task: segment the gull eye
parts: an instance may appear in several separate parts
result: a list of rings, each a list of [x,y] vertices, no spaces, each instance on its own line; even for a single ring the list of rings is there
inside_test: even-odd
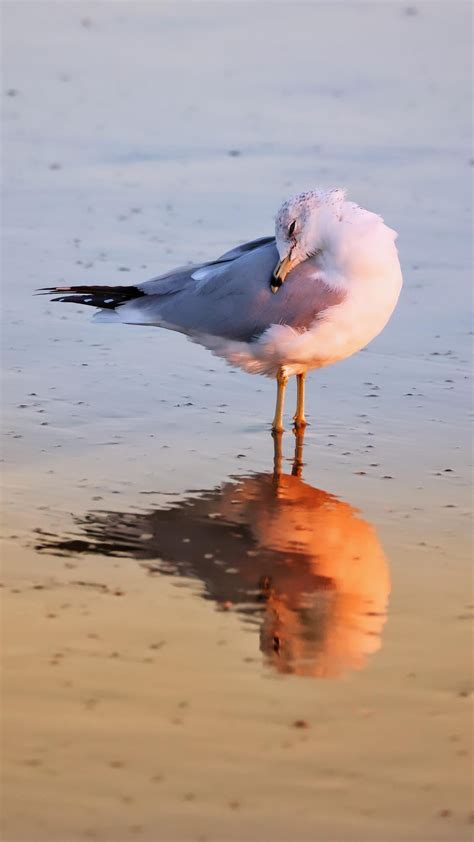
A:
[[[295,230],[296,224],[296,220],[292,221],[288,229],[288,235],[290,238],[293,237]]]

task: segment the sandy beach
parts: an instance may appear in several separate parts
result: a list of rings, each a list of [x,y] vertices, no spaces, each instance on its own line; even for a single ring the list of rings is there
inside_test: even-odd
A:
[[[165,842],[428,842],[471,839],[472,726],[470,378],[470,45],[469,3],[244,3],[39,2],[3,3],[3,383],[2,704],[2,838],[7,842],[75,842],[79,840]],[[149,328],[92,324],[89,309],[60,305],[32,295],[36,288],[65,283],[136,283],[178,264],[210,258],[247,239],[272,233],[274,213],[284,197],[317,184],[345,186],[354,201],[378,211],[397,232],[405,285],[397,311],[384,333],[365,350],[344,363],[310,374],[307,392],[309,426],[295,467],[295,438],[287,423],[278,478],[274,475],[273,381],[239,372],[177,334]]]

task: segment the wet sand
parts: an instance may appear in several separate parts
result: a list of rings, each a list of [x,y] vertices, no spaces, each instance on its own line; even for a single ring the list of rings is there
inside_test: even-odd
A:
[[[271,839],[283,842],[467,840],[471,837],[471,582],[469,428],[470,397],[468,296],[470,232],[468,87],[469,33],[467,4],[343,5],[344,13],[330,4],[294,5],[295,37],[289,37],[287,6],[236,5],[66,4],[24,3],[4,6],[4,297],[3,480],[5,523],[2,558],[3,670],[3,838],[9,842],[143,839],[171,842]],[[270,428],[274,383],[237,372],[177,335],[145,329],[92,325],[86,308],[62,307],[31,296],[36,287],[62,282],[133,282],[175,265],[214,255],[241,240],[268,233],[280,198],[314,183],[344,183],[354,199],[379,211],[397,231],[406,285],[396,314],[383,335],[354,359],[310,376],[307,399],[310,424],[296,466],[294,434],[286,432],[276,473]]]

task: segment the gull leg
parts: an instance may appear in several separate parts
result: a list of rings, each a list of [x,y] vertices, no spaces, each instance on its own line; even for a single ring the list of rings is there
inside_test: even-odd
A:
[[[288,376],[285,372],[284,367],[279,367],[277,375],[277,397],[275,415],[272,424],[272,433],[282,433],[284,429],[283,424],[283,412],[285,391],[288,380]]]
[[[297,403],[296,412],[293,418],[295,429],[299,429],[304,428],[307,424],[304,412],[305,390],[305,381],[306,373],[296,375],[297,383]]]

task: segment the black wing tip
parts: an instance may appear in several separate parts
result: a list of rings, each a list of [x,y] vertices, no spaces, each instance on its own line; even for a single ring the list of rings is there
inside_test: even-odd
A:
[[[37,288],[32,295],[44,295],[53,294],[62,291],[66,292],[71,290],[71,287],[45,287],[41,288]]]
[[[58,296],[50,299],[54,302],[72,303],[91,306],[102,309],[114,309],[118,306],[146,294],[136,286],[106,286],[78,285],[76,286],[60,286],[40,288],[36,290],[35,295]]]

